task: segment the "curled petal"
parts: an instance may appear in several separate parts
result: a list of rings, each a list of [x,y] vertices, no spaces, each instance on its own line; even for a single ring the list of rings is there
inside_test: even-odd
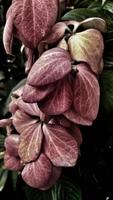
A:
[[[18,105],[17,101],[18,103],[18,98],[22,95],[23,91],[23,86],[22,86],[17,89],[13,91],[12,90],[11,97],[11,102],[9,104],[9,110],[13,115],[18,109]],[[25,81],[26,80],[22,81],[25,82]]]
[[[68,51],[68,45],[64,37],[58,44],[57,47],[61,48],[67,51]]]
[[[46,40],[41,41],[48,44],[55,43],[61,39],[62,39],[65,34],[65,32],[66,30],[70,32],[69,28],[68,28],[64,22],[59,22],[55,24],[52,28],[51,33],[49,33],[49,35],[44,39]]]
[[[44,151],[48,158],[50,159],[54,166],[67,167],[74,166],[76,163],[78,156],[78,145],[76,141],[73,136],[70,135],[65,128],[61,127],[61,126],[49,124],[47,125],[44,124],[43,126],[43,130],[45,138],[44,142]]]
[[[15,90],[13,91],[12,92],[12,96],[16,98],[20,97],[22,95],[24,86],[22,85],[23,86],[21,86]],[[23,85],[25,83],[25,78],[22,83]]]
[[[25,68],[26,66],[25,71],[27,74],[30,70],[33,64],[33,50],[29,48],[26,47],[25,49],[25,53],[27,58],[27,60],[25,64]]]
[[[80,24],[80,22],[73,20],[68,20],[70,21],[65,21],[65,23],[70,30],[70,31],[74,33],[74,31],[75,33]]]
[[[4,127],[8,126],[12,124],[12,119],[10,118],[8,119],[4,119],[0,120],[0,127]]]
[[[47,190],[53,186],[59,178],[61,176],[62,168],[53,166],[52,169],[52,174],[47,184],[48,185],[46,185],[42,188],[39,189],[43,190]]]
[[[19,109],[28,114],[32,116],[36,116],[39,117],[40,115],[40,111],[38,106],[37,103],[25,103],[22,99],[21,97],[20,97],[17,102],[17,104],[19,108]]]
[[[35,161],[31,163],[26,164],[22,172],[22,177],[25,182],[30,186],[36,188],[41,188],[45,187],[46,184],[47,186],[49,179],[50,181],[50,178],[52,174],[52,165],[48,158],[43,154],[41,154],[39,158]]]
[[[17,89],[15,91],[15,88],[13,92],[12,90],[11,97],[11,102],[9,104],[9,110],[13,115],[18,109],[18,105],[17,101],[18,103],[18,98],[22,95],[23,91],[23,86],[22,86]],[[25,81],[25,80],[24,79],[24,81]]]
[[[101,70],[101,63],[104,47],[103,38],[101,34],[98,30],[94,29],[88,29],[88,30],[81,32],[75,34],[70,37],[68,41],[69,49],[72,59],[79,62],[86,62],[94,73],[98,74]]]
[[[106,30],[106,22],[101,18],[95,17],[91,17],[93,18],[88,18],[84,20],[80,23],[80,27],[81,26],[88,29],[90,28],[91,30],[91,28],[96,29],[101,32],[105,32]]]
[[[18,110],[17,99],[13,97],[11,97],[11,102],[9,104],[9,111],[13,114]]]
[[[13,135],[8,135],[10,136],[6,137],[5,141],[5,145],[4,143],[7,152],[8,152],[9,155],[14,157],[18,156],[18,152],[19,140],[19,135],[15,134],[11,134]]]
[[[22,97],[25,102],[30,103],[34,103],[43,99],[47,96],[55,89],[55,85],[51,84],[47,85],[49,86],[44,86],[39,88],[31,86],[27,84],[26,84],[23,91],[23,95]]]
[[[8,153],[5,153],[4,160],[4,164],[5,168],[9,170],[18,171],[22,170],[23,166],[21,163],[20,159],[17,157],[10,156]]]
[[[28,76],[28,77],[27,81],[29,85],[35,86],[37,87],[46,85],[54,82],[60,79],[61,79],[68,74],[71,70],[71,66],[70,57],[68,53],[64,50],[60,48],[54,48],[50,50],[49,50],[42,54],[42,56],[36,61],[31,70]]]
[[[7,20],[4,28],[3,37],[3,42],[5,50],[7,54],[12,54],[12,49],[13,35],[13,19],[10,15]]]

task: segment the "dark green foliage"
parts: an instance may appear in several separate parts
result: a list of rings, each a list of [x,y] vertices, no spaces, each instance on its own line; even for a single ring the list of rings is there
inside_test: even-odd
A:
[[[101,95],[101,102],[108,113],[109,112],[113,112],[113,71],[111,70],[106,70],[108,71],[103,71],[103,72],[100,78]]]
[[[80,8],[72,10],[65,14],[62,18],[64,20],[76,20],[80,21],[90,17],[98,17],[102,18],[106,21],[107,25],[107,29],[110,30],[112,30],[113,28],[113,17],[112,13],[111,13],[108,11],[100,7],[97,7],[93,8]]]
[[[2,165],[0,165],[0,191],[2,191],[4,187],[7,180],[8,175],[8,171],[4,169]]]
[[[66,178],[63,178],[59,180],[50,190],[46,191],[41,191],[37,189],[29,188],[31,187],[26,186],[26,194],[27,200],[82,200],[81,190],[80,190],[79,186],[75,183],[73,183],[73,181]]]

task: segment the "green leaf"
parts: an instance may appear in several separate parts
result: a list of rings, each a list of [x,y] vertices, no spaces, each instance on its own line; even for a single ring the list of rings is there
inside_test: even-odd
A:
[[[11,173],[11,177],[14,190],[16,190],[17,183],[18,177],[18,172],[14,171],[12,172]]]
[[[113,31],[112,31],[105,33],[104,36],[105,49],[104,50],[104,66],[108,68],[109,67],[113,67]]]
[[[46,191],[41,191],[37,189],[34,189],[28,186],[25,187],[25,191],[27,199],[28,200],[82,200],[81,190],[80,189],[78,185],[74,183],[70,180],[66,178],[63,178],[61,179],[50,189]]]
[[[25,192],[27,200],[52,200],[52,198],[50,190],[46,191],[42,191],[37,189],[32,188],[28,186],[25,187]]]
[[[75,0],[74,3],[75,8],[86,7],[88,7],[92,2],[92,0],[77,0],[79,1]],[[96,2],[97,2],[97,1],[96,0]]]
[[[108,0],[102,0],[102,5],[104,5],[107,1]]]
[[[105,70],[107,71],[103,71],[102,75],[101,73],[100,81],[101,97],[101,102],[104,108],[107,112],[113,112],[113,71],[111,70]]]
[[[0,152],[4,150],[4,144],[5,136],[1,134],[0,135]]]
[[[51,191],[52,195],[52,200],[82,200],[81,190],[80,190],[79,186],[75,183],[74,183],[70,180],[66,178],[62,178],[52,189]]]
[[[2,191],[4,187],[7,180],[8,175],[8,171],[4,169],[1,167],[0,170],[0,193]]]
[[[104,5],[104,9],[112,13],[113,15],[113,2],[108,2]]]
[[[74,20],[81,21],[87,18],[92,17],[99,17],[105,20],[107,24],[107,29],[109,30],[113,30],[113,17],[112,13],[111,13],[108,11],[100,7],[96,7],[94,8],[80,8],[72,10],[65,14],[62,18],[62,20]]]
[[[93,2],[87,7],[90,8],[94,8],[98,7],[102,8],[102,2],[96,1],[94,2]]]

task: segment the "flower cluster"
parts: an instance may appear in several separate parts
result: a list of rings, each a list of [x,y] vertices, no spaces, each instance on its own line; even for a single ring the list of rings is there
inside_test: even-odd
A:
[[[81,22],[73,21],[69,21],[59,22],[54,25],[56,19],[58,8],[57,0],[52,0],[51,2],[43,0],[40,4],[44,6],[43,12],[39,10],[40,0],[29,0],[29,6],[27,1],[21,1],[13,0],[12,4],[7,13],[7,20],[4,32],[4,46],[8,54],[11,54],[12,39],[14,35],[20,39],[25,46],[25,50],[28,58],[26,66],[26,70],[28,74],[26,84],[13,93],[12,100],[9,106],[9,110],[11,114],[11,118],[2,120],[0,122],[0,126],[7,126],[7,136],[5,142],[5,146],[6,150],[4,158],[5,167],[11,170],[15,170],[20,171],[23,179],[30,186],[44,190],[50,188],[57,180],[61,176],[62,167],[70,167],[75,166],[80,152],[80,145],[82,142],[82,136],[78,125],[91,125],[97,116],[99,107],[100,93],[98,77],[103,68],[103,58],[104,44],[101,32],[104,32],[106,28],[104,20],[97,18],[90,18]],[[36,51],[39,56],[36,60]],[[53,26],[50,32],[50,28],[53,24]],[[50,49],[50,45],[54,47]]]
[[[28,184],[33,187],[43,189],[41,190],[47,189],[53,185],[59,177],[61,175],[61,171],[62,167],[69,167],[75,165],[79,154],[79,146],[82,142],[82,136],[80,130],[78,126],[70,123],[64,116],[48,116],[43,113],[38,107],[37,103],[25,103],[22,99],[21,95],[18,94],[22,94],[23,88],[18,89],[20,90],[14,92],[13,94],[16,98],[13,97],[11,102],[9,106],[9,110],[12,114],[11,118],[6,120],[2,120],[0,123],[7,126],[7,130],[8,136],[6,137],[5,144],[6,151],[5,155],[4,160],[5,167],[11,170],[21,171],[22,177],[24,181]]]

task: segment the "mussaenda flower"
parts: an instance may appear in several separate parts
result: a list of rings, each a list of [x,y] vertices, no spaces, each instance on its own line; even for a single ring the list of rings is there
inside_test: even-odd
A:
[[[100,18],[95,17],[91,18],[88,18],[80,22],[74,20],[68,21],[64,21],[56,23],[52,28],[52,29],[51,33],[46,36],[45,39],[40,42],[39,47],[39,52],[42,46],[43,46],[42,50],[44,47],[44,45],[55,44],[55,46],[62,48],[68,51],[71,57],[71,59],[77,62],[84,62],[88,64],[90,69],[96,74],[98,74],[102,71],[103,67],[103,60],[102,55],[103,57],[104,44],[103,37],[101,33],[105,32],[106,28],[106,24],[104,20]]]
[[[97,116],[99,107],[100,92],[98,80],[96,76],[90,69],[88,64],[84,62],[77,63],[72,62],[69,53],[65,50],[57,47],[44,52],[42,55],[34,64],[31,70],[28,75],[26,84],[24,88],[22,97],[25,102],[29,102],[35,103],[37,102],[39,107],[41,111],[48,115],[57,115],[61,114],[68,118],[71,121],[77,124],[86,125],[91,125],[93,121]],[[70,111],[73,110],[73,112]],[[72,117],[71,115],[72,112]]]
[[[68,167],[75,166],[77,159],[79,155],[79,147],[82,141],[82,138],[80,130],[76,125],[69,123],[64,116],[60,116],[54,117],[45,115],[38,107],[37,103],[27,103],[23,102],[22,97],[17,98],[12,100],[9,106],[10,113],[12,111],[11,122],[8,118],[3,125],[4,126],[12,127],[10,132],[6,138],[5,143],[6,152],[5,154],[4,161],[6,168],[12,170],[16,170],[20,171],[23,179],[30,186],[44,190],[47,189],[53,185],[61,175],[62,167]],[[1,122],[1,127],[2,125],[3,119]]]

